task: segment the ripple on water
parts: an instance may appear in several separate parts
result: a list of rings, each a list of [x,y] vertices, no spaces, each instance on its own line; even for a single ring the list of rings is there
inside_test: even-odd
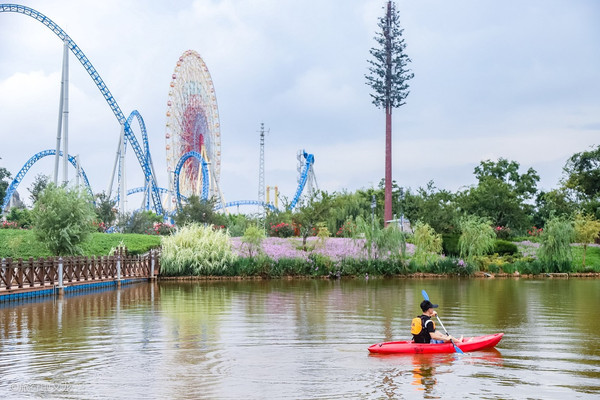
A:
[[[61,303],[43,302],[0,310],[0,388],[5,394],[14,381],[72,383],[72,389],[61,398],[83,399],[126,398],[313,399],[356,398],[367,399],[398,398],[591,398],[600,393],[600,351],[589,331],[600,328],[594,320],[581,325],[582,315],[571,312],[579,309],[578,297],[587,303],[600,292],[600,285],[580,287],[576,281],[557,282],[550,287],[541,282],[533,285],[516,281],[406,281],[383,280],[370,282],[358,281],[257,282],[193,284],[145,285],[123,289],[118,298],[114,291],[70,298]],[[420,292],[424,287],[444,305],[442,318],[449,331],[473,335],[502,331],[506,333],[497,350],[465,354],[370,356],[366,347],[376,342],[409,338],[408,326],[422,298]],[[570,298],[569,302],[552,301],[555,292]],[[517,311],[527,302],[532,306],[531,314]]]

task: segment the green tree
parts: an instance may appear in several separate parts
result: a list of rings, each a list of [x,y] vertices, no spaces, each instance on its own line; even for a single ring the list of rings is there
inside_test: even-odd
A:
[[[246,229],[252,224],[256,224],[256,221],[254,221],[244,214],[233,214],[231,213],[226,215],[226,221],[225,225],[229,232],[232,237],[238,237],[243,236]]]
[[[599,221],[591,215],[587,215],[580,212],[575,215],[574,225],[575,235],[575,241],[579,243],[583,244],[583,255],[582,266],[585,267],[585,263],[587,248],[589,244],[594,243],[600,234],[600,221]]]
[[[425,223],[419,221],[415,224],[413,237],[415,248],[414,259],[419,265],[424,266],[433,261],[439,258],[439,255],[442,251],[442,239],[441,235],[436,233],[432,227]]]
[[[11,176],[10,172],[5,168],[1,167],[0,168],[0,202],[4,203],[3,202],[9,185],[9,181],[7,180],[11,178]],[[0,214],[1,213],[5,210],[0,210]]]
[[[215,211],[216,199],[213,198],[205,200],[196,195],[193,195],[187,198],[187,203],[182,206],[177,212],[175,219],[176,224],[180,226],[192,223],[199,223],[213,225],[224,225],[227,219]]]
[[[571,265],[573,257],[570,245],[574,238],[574,229],[572,221],[564,218],[552,217],[546,224],[543,232],[540,237],[540,246],[537,253],[539,259],[550,272],[567,272],[571,270]]]
[[[566,188],[573,190],[581,200],[589,200],[594,199],[600,196],[600,144],[597,148],[577,153],[570,157],[563,169],[565,176],[563,182]]]
[[[366,218],[370,213],[370,203],[367,199],[367,196],[358,191],[354,193],[350,193],[346,191],[334,192],[331,201],[331,208],[327,222],[327,226],[330,232],[338,232],[347,220],[354,220],[356,217],[361,216]]]
[[[432,227],[436,232],[445,233],[450,233],[455,232],[459,217],[458,210],[454,194],[445,190],[437,190],[433,181],[430,181],[425,188],[419,188],[415,194],[411,193],[410,189],[406,190],[402,199],[403,204],[402,207],[407,218],[411,221],[421,221]]]
[[[127,233],[148,234],[153,232],[154,224],[157,223],[162,222],[163,218],[151,211],[137,211],[139,212],[129,213],[121,217],[118,226],[122,233]]]
[[[373,90],[372,96],[374,106],[385,110],[386,118],[385,182],[384,221],[392,220],[392,156],[391,152],[392,146],[391,136],[392,128],[392,110],[405,104],[405,100],[410,92],[408,82],[414,76],[407,67],[411,60],[405,52],[406,45],[403,36],[403,31],[400,27],[400,15],[394,2],[390,0],[385,7],[385,15],[379,19],[378,25],[379,30],[374,38],[378,45],[369,51],[373,59],[368,61],[370,65],[369,74],[365,76],[368,84]]]
[[[484,255],[490,252],[494,247],[496,235],[488,220],[479,217],[474,215],[469,215],[461,219],[460,226],[462,232],[459,241],[460,256],[472,262],[475,257]]]
[[[563,187],[551,190],[547,192],[542,191],[537,195],[535,203],[535,209],[533,217],[533,225],[537,227],[544,227],[547,220],[548,220],[553,216],[564,217],[568,217],[573,214],[578,207],[577,203],[572,200],[569,196],[566,188]]]
[[[567,161],[563,171],[562,185],[569,192],[571,197],[577,202],[579,207],[587,213],[595,215],[596,219],[600,219],[600,144],[597,148],[575,154]]]
[[[536,186],[540,176],[530,167],[525,174],[519,174],[519,163],[501,158],[496,162],[487,160],[482,162],[475,168],[474,173],[478,180],[478,185],[462,192],[457,195],[457,204],[462,212],[479,216],[490,220],[492,224],[518,230],[522,230],[530,226],[534,207],[528,202],[537,192]]]
[[[249,257],[253,257],[261,253],[262,249],[261,245],[266,236],[265,230],[255,225],[249,225],[246,229],[242,238],[242,243],[246,250]]]
[[[34,177],[34,181],[31,186],[28,190],[30,193],[30,198],[33,204],[37,201],[40,195],[47,186],[49,181],[49,176],[40,173]]]
[[[297,206],[292,215],[292,220],[299,228],[301,236],[303,240],[303,249],[307,251],[307,238],[315,231],[318,223],[324,223],[328,219],[331,208],[331,196],[323,191],[318,191],[313,194],[313,196],[301,202],[300,206]]]
[[[6,216],[6,220],[10,222],[15,222],[18,224],[19,228],[28,229],[31,227],[32,221],[32,214],[30,210],[26,208],[12,207],[9,212]]]
[[[81,244],[86,241],[94,229],[93,224],[95,213],[90,196],[80,188],[70,188],[63,186],[57,186],[51,182],[40,195],[34,207],[32,216],[35,235],[40,241],[44,243],[54,255],[71,255],[82,254]]]
[[[116,219],[117,215],[116,205],[116,201],[109,199],[105,192],[96,194],[96,206],[95,210],[96,214],[98,220],[102,222],[108,227],[113,225]]]
[[[361,241],[364,249],[367,255],[368,259],[378,259],[386,255],[392,258],[404,258],[406,251],[406,236],[395,224],[391,224],[384,228],[382,228],[378,219],[371,221],[365,219],[360,216],[356,218],[356,229],[353,238],[356,242]]]
[[[479,166],[475,167],[474,172],[476,177],[480,182],[485,179],[489,178],[506,183],[519,199],[530,199],[534,197],[537,192],[537,184],[540,178],[536,171],[530,167],[525,174],[519,174],[520,164],[515,161],[510,161],[500,157],[497,161],[486,160],[481,162]]]

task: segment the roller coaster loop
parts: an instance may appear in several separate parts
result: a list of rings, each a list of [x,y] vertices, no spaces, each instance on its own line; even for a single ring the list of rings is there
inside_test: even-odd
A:
[[[157,186],[152,171],[152,167],[147,160],[151,160],[148,155],[147,157],[138,142],[117,102],[112,95],[110,91],[92,64],[87,57],[74,41],[67,35],[65,31],[50,19],[41,13],[31,8],[22,5],[14,4],[0,4],[0,13],[5,12],[19,13],[30,17],[40,22],[47,27],[66,43],[71,51],[84,67],[98,88],[113,112],[119,123],[124,126],[125,134],[127,138],[131,143],[139,163],[143,170],[146,182],[151,182],[151,191],[155,212],[161,216],[163,213],[162,206]]]
[[[11,198],[24,177],[28,171],[36,162],[45,157],[50,156],[54,156],[57,150],[51,149],[39,152],[30,158],[17,174],[8,188],[0,211],[4,212],[9,204]],[[93,199],[93,193],[86,174],[84,170],[80,167],[81,175],[88,192]],[[77,169],[77,163],[75,157],[69,155],[68,158],[69,162]],[[62,157],[64,153],[60,152],[58,154]]]
[[[191,151],[184,154],[180,159],[175,169],[174,174],[175,190],[177,197],[177,203],[179,208],[181,208],[181,203],[182,197],[180,193],[179,181],[179,177],[181,169],[185,162],[190,158],[194,158],[200,162],[202,171],[202,193],[201,198],[205,200],[208,199],[209,185],[208,163],[204,159],[201,154],[195,151]]]
[[[133,110],[130,114],[125,122],[125,130],[129,129],[133,133],[131,129],[131,123],[134,117],[136,118],[140,127],[142,138],[142,142],[144,145],[144,153],[145,157],[144,160],[145,164],[150,166],[151,170],[151,175],[154,179],[150,182],[146,176],[144,187],[145,197],[146,202],[145,207],[146,211],[150,209],[150,198],[152,194],[151,192],[152,188],[156,185],[155,178],[156,175],[154,170],[150,152],[147,132],[144,120],[141,115],[137,110]],[[125,144],[125,150],[127,143],[127,137],[126,135]],[[158,192],[161,193],[160,188],[157,187]],[[119,179],[120,177],[120,169],[119,171]]]

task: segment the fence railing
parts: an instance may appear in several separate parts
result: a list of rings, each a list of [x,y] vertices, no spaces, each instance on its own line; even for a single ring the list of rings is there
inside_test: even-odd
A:
[[[126,249],[119,248],[113,256],[97,257],[59,257],[19,259],[4,258],[0,260],[0,292],[22,289],[31,289],[55,286],[61,284],[67,286],[97,281],[139,278],[149,278],[157,275],[159,270],[158,252],[154,250],[144,255],[138,255],[134,256],[128,255]],[[62,277],[58,275],[62,270]]]

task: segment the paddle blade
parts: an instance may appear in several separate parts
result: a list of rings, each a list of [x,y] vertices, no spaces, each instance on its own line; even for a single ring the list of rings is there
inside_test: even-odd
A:
[[[464,353],[452,340],[453,347],[454,345],[455,352],[460,354],[464,354]]]
[[[426,291],[424,290],[422,290],[422,293],[424,300],[429,300],[429,297]]]

